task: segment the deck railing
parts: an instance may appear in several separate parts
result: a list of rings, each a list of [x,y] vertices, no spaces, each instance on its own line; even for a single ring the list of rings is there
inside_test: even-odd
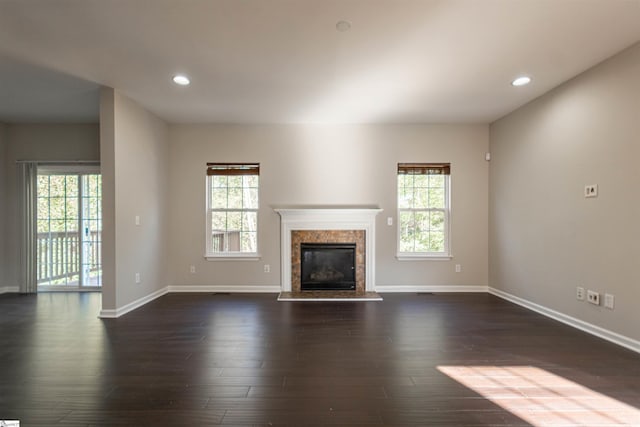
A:
[[[232,251],[240,251],[240,231],[214,231],[212,234],[212,252],[225,252],[225,250]]]
[[[81,265],[81,245],[80,234],[76,232],[49,232],[37,234],[37,284],[66,284],[80,281]],[[99,273],[101,268],[100,231],[89,232],[88,238],[84,241],[91,244],[85,246],[85,264],[89,266],[89,273]]]

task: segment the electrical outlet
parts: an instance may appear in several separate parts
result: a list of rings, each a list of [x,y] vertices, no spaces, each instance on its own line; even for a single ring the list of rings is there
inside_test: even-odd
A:
[[[584,287],[577,287],[576,290],[576,298],[579,300],[584,300],[585,298],[585,291]]]
[[[265,264],[264,267],[264,272],[266,273],[270,273],[270,266],[269,264]]]
[[[455,267],[455,271],[456,273],[460,273],[461,271],[461,264],[456,264]]]
[[[191,274],[195,274],[196,273],[196,269],[195,265],[190,265],[189,270]]]
[[[598,186],[599,185],[596,184],[592,185],[586,185],[584,189],[584,197],[587,198],[593,198],[598,196]]]
[[[594,291],[588,290],[587,293],[587,301],[592,304],[596,305],[600,305],[600,294]]]
[[[135,283],[137,284],[141,283],[141,278],[140,273],[135,273]]]
[[[610,294],[605,294],[604,301],[604,306],[609,309],[613,310],[614,308],[614,295]]]

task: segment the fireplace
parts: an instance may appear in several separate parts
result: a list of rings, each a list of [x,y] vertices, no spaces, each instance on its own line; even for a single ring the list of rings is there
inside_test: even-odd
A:
[[[302,291],[315,290],[356,290],[356,243],[301,243],[300,248],[301,273],[300,286]]]
[[[362,294],[375,291],[375,217],[382,209],[371,207],[317,208],[319,207],[303,208],[277,208],[273,209],[281,216],[281,243],[282,281],[281,288],[282,292],[301,292],[301,243],[355,244],[355,294]]]

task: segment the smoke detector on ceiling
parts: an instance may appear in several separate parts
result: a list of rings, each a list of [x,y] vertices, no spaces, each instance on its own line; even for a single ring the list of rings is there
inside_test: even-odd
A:
[[[341,32],[345,32],[350,30],[351,28],[351,24],[349,21],[343,20],[339,20],[336,25],[336,29]]]

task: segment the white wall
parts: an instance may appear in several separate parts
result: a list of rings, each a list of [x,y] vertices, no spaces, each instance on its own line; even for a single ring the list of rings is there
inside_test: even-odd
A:
[[[377,219],[376,264],[377,286],[486,286],[488,282],[487,237],[488,207],[488,165],[484,159],[488,146],[488,125],[459,126],[436,125],[374,126],[369,125],[309,126],[171,125],[170,130],[170,202],[171,222],[170,230],[169,285],[214,285],[236,289],[245,286],[280,286],[280,233],[279,216],[271,209],[275,206],[330,205],[374,205],[384,209]],[[397,162],[452,162],[452,244],[454,259],[450,261],[396,261],[396,174]],[[259,251],[263,257],[260,261],[206,261],[203,257],[205,245],[205,162],[259,162],[261,166],[260,187]],[[263,273],[263,264],[271,264],[271,273]],[[462,273],[455,273],[454,264],[462,264]],[[394,226],[386,226],[386,219],[393,216]],[[189,274],[189,265],[196,265],[196,274]]]
[[[8,288],[7,284],[6,273],[8,268],[6,256],[5,257],[7,242],[7,225],[5,221],[6,214],[5,213],[8,209],[9,204],[8,203],[6,187],[6,174],[7,170],[6,163],[6,154],[7,150],[6,135],[6,125],[0,122],[0,293],[5,292]]]
[[[6,157],[3,166],[3,170],[6,174],[6,197],[7,207],[5,211],[6,239],[4,259],[5,286],[15,288],[19,286],[20,237],[18,171],[17,160],[53,161],[80,160],[100,161],[98,125],[92,124],[66,125],[36,124],[7,124],[5,128]]]
[[[101,131],[103,160],[103,205],[105,217],[105,251],[103,255],[106,267],[103,291],[103,310],[117,310],[166,288],[166,249],[168,241],[166,237],[167,222],[168,155],[167,124],[124,95],[112,89],[103,89],[101,103]],[[140,274],[141,282],[135,283],[136,272]],[[140,226],[135,223],[136,215],[140,218]]]
[[[115,92],[113,88],[102,87],[100,95],[100,146],[102,189],[102,246],[101,250],[102,260],[102,310],[116,310],[116,252],[115,191]]]
[[[640,273],[636,265],[640,259],[640,203],[638,188],[640,176],[640,43],[566,83],[549,93],[491,125],[490,204],[490,286],[558,312],[640,341],[640,312],[637,308],[640,297]],[[613,311],[576,300],[576,287],[581,285],[588,289],[615,294],[616,304]],[[583,191],[586,184],[599,184],[599,197],[585,200]]]

